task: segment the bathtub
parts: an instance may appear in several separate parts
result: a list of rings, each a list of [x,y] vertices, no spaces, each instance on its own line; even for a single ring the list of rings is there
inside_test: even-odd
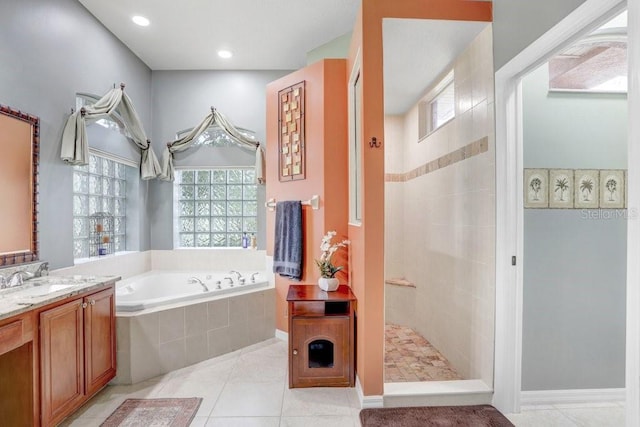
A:
[[[247,281],[240,285],[234,275],[233,287],[224,277],[231,276],[227,272],[193,271],[161,271],[154,270],[116,282],[116,316],[118,373],[112,384],[133,384],[261,342],[275,337],[276,311],[276,294],[274,285],[270,284],[264,271],[257,274],[255,282],[251,281],[251,271],[240,271]],[[199,283],[188,283],[191,277],[199,278],[209,290],[205,291]],[[219,281],[221,289],[216,289]]]
[[[255,280],[251,281],[252,272],[241,273],[245,280],[244,284],[240,284],[237,280],[237,276],[222,272],[177,272],[152,271],[118,282],[116,289],[116,312],[129,312],[142,310],[185,301],[214,297],[220,295],[256,288],[263,288],[269,285],[264,273],[259,272],[254,276]],[[224,278],[233,276],[233,283]],[[197,282],[193,278],[199,279],[204,285]]]

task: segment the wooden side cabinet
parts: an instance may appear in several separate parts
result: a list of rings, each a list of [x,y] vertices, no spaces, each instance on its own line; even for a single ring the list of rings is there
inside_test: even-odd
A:
[[[66,302],[61,305],[40,312],[41,376],[41,417],[43,426],[55,425],[64,418],[69,415],[114,377],[116,372],[114,287],[111,286],[104,290]]]
[[[356,299],[348,286],[342,284],[335,292],[325,292],[316,285],[290,285],[287,297],[289,317],[289,387],[340,386],[354,386],[355,376],[354,340],[355,328],[355,307]]]

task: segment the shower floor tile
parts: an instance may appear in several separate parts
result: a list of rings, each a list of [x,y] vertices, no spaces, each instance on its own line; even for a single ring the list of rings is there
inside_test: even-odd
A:
[[[386,324],[385,329],[385,382],[441,381],[462,379],[450,365],[446,358],[422,336],[409,327],[391,324]]]

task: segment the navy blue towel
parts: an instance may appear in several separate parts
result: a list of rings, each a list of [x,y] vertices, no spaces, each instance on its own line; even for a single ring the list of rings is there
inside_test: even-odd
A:
[[[275,237],[273,263],[273,272],[288,278],[299,281],[302,275],[303,236],[302,223],[302,207],[300,201],[285,201],[276,203],[275,233]]]

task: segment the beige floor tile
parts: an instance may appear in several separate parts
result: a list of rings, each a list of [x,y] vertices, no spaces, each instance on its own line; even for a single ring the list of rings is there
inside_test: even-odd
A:
[[[348,396],[345,388],[334,388],[326,387],[324,388],[297,388],[291,389],[287,388],[284,393],[284,400],[282,408],[282,417],[298,417],[322,415],[330,415],[351,416],[351,409]]]
[[[74,418],[68,419],[63,421],[58,427],[99,427],[105,419],[102,418]]]
[[[276,427],[280,426],[280,417],[218,417],[220,418],[210,417],[205,427]]]
[[[284,388],[283,382],[275,382],[271,383],[227,383],[224,388],[210,416],[215,417],[280,416],[282,407],[282,403]]]
[[[577,426],[592,427],[619,427],[625,425],[625,409],[620,407],[601,407],[597,408],[585,408],[561,409],[558,411],[574,422]]]
[[[353,417],[349,416],[325,416],[289,417],[283,416],[281,420],[280,427],[351,427],[355,426]]]

